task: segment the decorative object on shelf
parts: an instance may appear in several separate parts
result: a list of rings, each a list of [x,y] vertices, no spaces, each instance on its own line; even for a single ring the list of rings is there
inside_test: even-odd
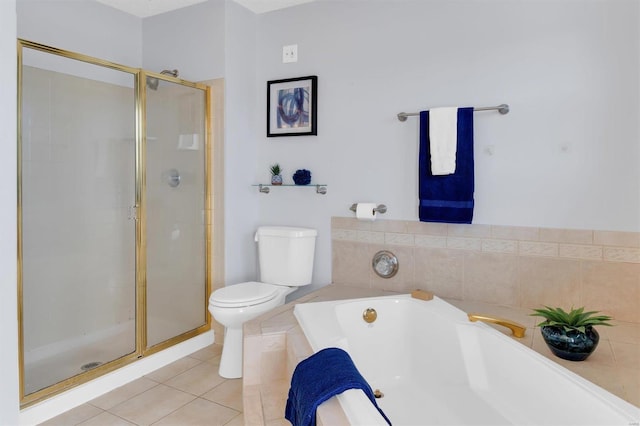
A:
[[[568,313],[561,308],[552,308],[545,305],[545,309],[534,309],[532,316],[539,316],[546,319],[537,326],[541,326],[541,333],[547,345],[554,355],[566,360],[577,361],[584,361],[596,348],[599,341],[599,334],[593,327],[597,325],[612,326],[609,322],[612,318],[605,315],[595,315],[597,311],[584,312],[584,307],[573,309]]]
[[[271,184],[274,185],[282,185],[283,182],[281,172],[281,168],[278,163],[275,164],[271,166],[270,167],[270,171],[272,175],[271,178]]]
[[[298,169],[292,176],[293,180],[296,185],[306,185],[310,184],[311,180],[311,173],[309,170],[303,169]]]
[[[267,137],[313,135],[317,135],[317,75],[304,77],[267,81]]]

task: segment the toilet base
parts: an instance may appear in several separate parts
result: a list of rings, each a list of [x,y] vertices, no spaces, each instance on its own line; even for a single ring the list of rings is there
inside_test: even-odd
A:
[[[219,375],[224,378],[230,379],[241,378],[242,374],[243,346],[243,337],[242,328],[231,328],[227,327],[225,330],[225,335],[219,369]]]

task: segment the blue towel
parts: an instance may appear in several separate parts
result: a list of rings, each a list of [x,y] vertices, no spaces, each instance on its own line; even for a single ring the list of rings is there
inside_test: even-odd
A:
[[[420,141],[419,164],[419,215],[420,221],[427,222],[463,223],[472,223],[474,202],[473,196],[474,192],[473,122],[473,107],[458,108],[457,125],[457,148],[455,173],[450,175],[432,175],[430,163],[429,142],[429,111],[420,111]]]
[[[358,371],[350,357],[344,350],[337,348],[325,348],[297,364],[292,377],[285,413],[285,418],[295,426],[316,426],[316,410],[319,405],[332,397],[350,389],[362,389],[390,426],[390,421],[378,406],[372,391],[369,385]]]

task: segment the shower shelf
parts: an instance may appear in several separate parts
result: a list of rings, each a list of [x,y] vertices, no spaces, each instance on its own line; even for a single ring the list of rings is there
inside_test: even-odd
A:
[[[297,187],[315,188],[317,194],[321,194],[323,195],[327,193],[327,184],[311,184],[307,185],[285,184],[278,185],[266,184],[253,184],[254,187],[258,187],[259,192],[267,194],[270,192],[270,187]]]

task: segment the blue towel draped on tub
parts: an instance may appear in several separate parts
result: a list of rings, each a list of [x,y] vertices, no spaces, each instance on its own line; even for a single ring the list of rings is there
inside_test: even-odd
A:
[[[295,426],[316,426],[316,410],[319,405],[332,397],[350,389],[362,389],[390,426],[390,421],[378,406],[372,391],[369,385],[358,371],[350,357],[344,350],[337,348],[326,348],[316,353],[298,364],[294,371],[286,405],[285,418]]]
[[[473,107],[458,108],[457,123],[457,148],[455,173],[448,175],[433,175],[431,171],[430,159],[429,124],[429,111],[420,111],[420,141],[419,164],[419,217],[421,222],[472,223],[474,202],[473,196],[474,190],[473,126]]]

